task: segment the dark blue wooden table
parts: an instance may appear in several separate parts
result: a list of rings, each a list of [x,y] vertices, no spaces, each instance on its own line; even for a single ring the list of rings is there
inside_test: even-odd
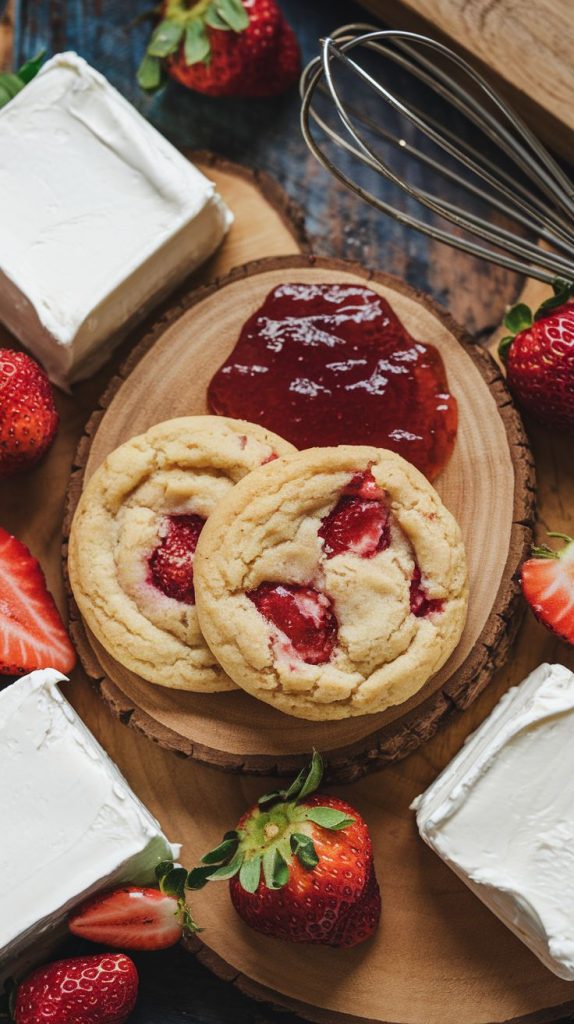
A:
[[[499,324],[505,305],[515,297],[520,283],[513,275],[448,250],[410,232],[373,212],[328,177],[307,152],[299,131],[297,90],[276,101],[220,101],[191,94],[172,82],[162,93],[150,98],[139,90],[135,75],[150,29],[150,22],[140,18],[148,0],[17,0],[14,33],[16,64],[45,47],[49,54],[72,48],[90,61],[176,145],[210,150],[234,160],[272,173],[305,211],[308,230],[317,253],[346,257],[401,276],[416,287],[431,293],[481,341]],[[255,1004],[230,985],[216,979],[180,948],[136,957],[141,979],[141,994],[132,1024],[256,1024],[290,1024],[292,1017]],[[306,60],[316,54],[319,37],[342,23],[366,18],[357,5],[340,0],[282,0],[282,7],[298,34]],[[361,181],[372,187],[383,188],[364,170]],[[70,943],[69,952],[80,952],[83,946]],[[375,105],[368,111],[376,117]]]

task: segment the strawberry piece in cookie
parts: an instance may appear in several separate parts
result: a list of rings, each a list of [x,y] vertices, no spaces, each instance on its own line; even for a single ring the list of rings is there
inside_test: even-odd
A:
[[[205,521],[202,517],[191,514],[166,516],[160,528],[161,542],[155,549],[149,559],[150,575],[152,584],[167,596],[187,604],[195,604],[195,593],[193,581],[193,563],[196,546]]]
[[[384,501],[385,495],[377,486],[370,470],[363,473],[355,474],[336,505],[323,520],[318,535],[323,542],[323,548],[327,559],[348,552],[364,558],[370,558],[390,545],[390,513]]]
[[[410,585],[410,608],[413,615],[418,618],[424,617],[432,613],[442,611],[445,603],[440,599],[429,599],[426,595],[422,582],[421,572],[418,566],[415,566]]]
[[[337,622],[329,598],[311,586],[290,585],[270,583],[263,583],[255,591],[251,591],[247,595],[261,614],[279,630],[289,640],[288,649],[283,652],[294,655],[308,664],[317,665],[328,662],[336,645],[338,632]]]

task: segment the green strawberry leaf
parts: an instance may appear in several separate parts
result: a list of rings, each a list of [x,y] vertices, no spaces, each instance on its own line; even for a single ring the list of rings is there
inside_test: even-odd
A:
[[[330,830],[341,830],[354,823],[355,819],[334,808],[323,806],[308,808],[305,813],[305,818],[321,826]]]
[[[532,326],[533,321],[531,309],[523,303],[519,303],[511,308],[507,313],[504,319],[504,324],[513,336]]]
[[[568,302],[574,295],[574,284],[564,279],[555,278],[552,285],[554,294],[540,304],[534,316],[534,320],[537,321],[549,314],[554,309],[558,308]]]
[[[311,870],[320,862],[313,842],[311,838],[301,833],[293,833],[290,840],[291,850],[297,857],[302,866],[306,869]]]
[[[162,892],[181,898],[183,897],[188,876],[188,871],[184,868],[172,868],[172,870],[162,877],[160,881],[160,888]]]
[[[317,789],[321,781],[323,773],[323,762],[320,754],[314,750],[311,761],[302,769],[291,784],[288,789],[274,791],[259,798],[258,803],[263,810],[267,809],[273,804],[279,802],[301,801],[305,797]]]
[[[215,1],[214,1],[207,10],[204,16],[205,24],[214,29],[225,31],[229,31],[230,27],[228,23],[224,20],[218,12]]]
[[[179,901],[180,921],[185,934],[194,934],[202,931],[203,929],[197,925],[192,916],[191,912],[184,899]]]
[[[46,51],[42,50],[34,57],[24,63],[18,70],[17,74],[24,84],[28,84],[38,73],[44,61]]]
[[[214,5],[217,13],[222,20],[234,31],[239,33],[245,30],[249,25],[250,20],[247,12],[241,0],[214,0]]]
[[[0,107],[4,106],[18,94],[24,87],[24,83],[16,74],[10,73],[5,73],[0,76]]]
[[[277,848],[273,847],[265,852],[263,859],[263,870],[266,887],[273,890],[281,888],[288,883],[290,871],[288,863]]]
[[[244,891],[252,894],[256,892],[259,886],[261,874],[261,867],[262,861],[260,856],[255,856],[249,859],[244,860],[241,866],[239,874],[239,881]]]
[[[498,348],[498,353],[500,358],[502,362],[506,365],[510,348],[514,340],[514,335],[506,335],[500,340]]]
[[[307,774],[296,798],[299,802],[309,795],[316,791],[322,781],[324,767],[321,755],[314,749],[310,764],[307,770]]]
[[[227,880],[235,876],[240,870],[243,863],[244,855],[242,851],[238,851],[229,863],[214,870],[209,876],[209,881],[216,881]]]
[[[184,48],[185,61],[187,65],[191,65],[202,62],[207,63],[211,55],[211,47],[204,23],[198,17],[189,23],[185,31]]]
[[[160,58],[164,58],[176,51],[183,36],[184,28],[182,24],[173,20],[167,19],[163,19],[155,29],[147,48],[147,52],[149,56]]]
[[[186,888],[193,890],[198,890],[204,887],[209,879],[213,874],[216,869],[211,866],[206,866],[204,867],[198,867],[193,869],[188,873],[186,883]]]
[[[44,59],[45,51],[41,51],[37,56],[24,63],[16,73],[8,72],[0,74],[0,108],[4,106],[12,100],[35,76],[38,72]]]
[[[138,69],[137,78],[139,84],[141,88],[147,91],[155,91],[162,85],[162,69],[161,60],[146,53]]]
[[[168,860],[160,862],[155,869],[155,879],[159,882],[174,869],[174,865],[173,861],[166,861]]]
[[[239,839],[238,833],[234,831],[225,834],[222,842],[214,850],[210,851],[202,857],[202,864],[209,865],[216,865],[228,861],[236,852]]]

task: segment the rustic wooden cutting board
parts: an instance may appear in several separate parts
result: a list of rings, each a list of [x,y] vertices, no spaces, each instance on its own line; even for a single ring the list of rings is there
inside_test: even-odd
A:
[[[574,46],[574,8],[571,0],[438,0],[358,0],[364,7],[389,27],[417,31],[440,39],[457,49],[478,66],[530,124],[547,144],[569,160],[574,161],[574,64],[572,57]]]
[[[349,781],[375,766],[402,758],[427,739],[455,709],[468,706],[489,682],[496,666],[503,664],[519,620],[520,604],[516,576],[519,565],[530,548],[534,481],[526,437],[502,381],[489,357],[426,297],[392,277],[363,270],[359,265],[309,256],[271,258],[238,269],[215,286],[185,297],[143,337],[108,390],[108,397],[90,419],[78,452],[69,490],[70,517],[79,499],[82,486],[111,450],[166,417],[208,413],[207,390],[212,375],[234,347],[241,325],[255,313],[271,290],[283,281],[359,284],[381,291],[412,335],[438,347],[459,406],[459,428],[454,454],[435,484],[446,505],[460,524],[466,547],[470,578],[469,614],[460,643],[440,672],[407,702],[379,714],[335,722],[308,722],[289,717],[244,693],[195,694],[152,685],[115,661],[82,622],[75,604],[71,603],[72,633],[84,665],[114,712],[168,749],[226,770],[283,774],[298,771],[314,746],[327,758],[330,779]]]

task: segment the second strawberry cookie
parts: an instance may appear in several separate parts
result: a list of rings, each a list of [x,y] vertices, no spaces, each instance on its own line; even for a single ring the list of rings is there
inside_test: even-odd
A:
[[[92,634],[117,661],[150,682],[175,689],[209,692],[233,689],[235,685],[215,661],[202,636],[195,609],[194,560],[195,549],[207,518],[241,478],[258,466],[295,449],[287,442],[261,427],[242,421],[209,416],[179,418],[160,423],[113,451],[87,483],[74,516],[69,541],[69,575],[76,602]]]
[[[411,465],[391,451],[361,446],[340,446],[294,453],[254,471],[230,492],[212,515],[199,540],[195,562],[199,622],[206,640],[229,677],[251,694],[290,715],[313,720],[339,719],[378,712],[408,700],[439,670],[459,642],[467,614],[468,592],[466,557],[459,527],[430,483]]]

